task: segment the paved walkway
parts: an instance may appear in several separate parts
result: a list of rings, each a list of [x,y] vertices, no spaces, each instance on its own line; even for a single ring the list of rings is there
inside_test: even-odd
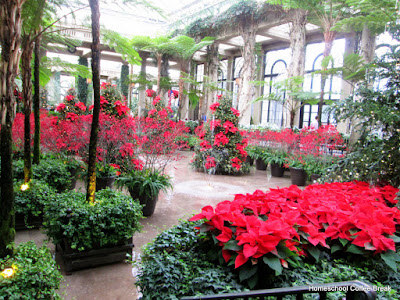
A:
[[[281,178],[272,178],[269,171],[259,171],[252,167],[249,175],[240,176],[209,175],[192,170],[189,164],[193,152],[179,152],[184,157],[170,166],[167,171],[173,178],[174,189],[165,194],[160,194],[154,215],[146,219],[142,220],[143,228],[142,232],[135,234],[133,240],[135,246],[133,255],[140,255],[141,247],[149,242],[160,232],[177,224],[180,219],[187,219],[192,215],[199,212],[203,206],[214,205],[223,200],[232,200],[235,193],[252,193],[257,189],[265,190],[272,188],[290,186],[290,180],[288,176]],[[129,263],[119,263],[111,265],[74,272],[71,276],[64,276],[61,292],[64,299],[89,300],[114,300],[137,299],[137,293],[134,283],[134,270]],[[38,230],[17,231],[16,243],[33,240],[40,246],[46,238],[44,234]],[[50,248],[54,249],[53,244],[48,244]]]

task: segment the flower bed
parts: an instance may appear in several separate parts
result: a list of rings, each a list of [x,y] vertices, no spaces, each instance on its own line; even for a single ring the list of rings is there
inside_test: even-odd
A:
[[[400,224],[400,211],[394,207],[397,189],[390,186],[380,187],[371,187],[366,182],[349,182],[344,183],[317,184],[311,185],[302,190],[295,186],[263,192],[259,190],[252,194],[236,195],[234,200],[221,202],[214,208],[210,206],[204,207],[201,213],[194,216],[191,221],[207,219],[200,227],[201,231],[209,234],[220,248],[222,257],[247,274],[243,277],[251,278],[256,273],[255,269],[262,262],[279,275],[282,271],[282,267],[296,266],[305,256],[311,256],[318,260],[322,251],[333,253],[349,253],[362,255],[366,257],[378,256],[394,270],[399,259],[394,245],[400,238],[395,228]]]

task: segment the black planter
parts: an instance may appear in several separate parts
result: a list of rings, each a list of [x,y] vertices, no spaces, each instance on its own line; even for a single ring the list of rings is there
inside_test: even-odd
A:
[[[139,192],[135,190],[129,189],[130,196],[134,199],[139,199],[139,204],[143,205],[142,212],[143,212],[143,216],[148,217],[153,215],[155,210],[156,204],[158,200],[158,194],[152,197],[147,197],[143,195],[139,195]]]
[[[67,170],[70,172],[71,176],[71,183],[69,189],[71,190],[75,189],[77,181],[77,176],[78,168],[75,168]]]
[[[102,189],[108,188],[112,188],[113,184],[115,180],[115,176],[111,176],[109,177],[102,177],[96,178],[96,191],[98,191]]]
[[[292,168],[291,166],[290,170],[291,180],[292,184],[299,186],[306,186],[307,174],[303,169],[297,168]]]
[[[254,163],[254,159],[249,156],[247,156],[246,159],[246,163],[248,163],[251,167]]]
[[[310,180],[313,184],[315,180],[315,183],[320,177],[321,179],[321,175],[317,174],[313,174],[310,176]]]
[[[267,164],[261,159],[256,159],[255,162],[257,171],[258,170],[266,170],[267,168]]]
[[[271,176],[274,177],[283,177],[285,169],[282,164],[280,164],[274,163],[270,165],[271,169]]]
[[[89,250],[87,251],[78,251],[75,249],[71,249],[70,245],[65,241],[62,243],[56,245],[56,251],[61,257],[63,261],[65,267],[65,271],[67,275],[71,275],[72,271],[95,267],[107,264],[123,261],[126,259],[127,254],[131,254],[132,249],[134,246],[132,243],[131,239],[129,240],[123,241],[117,245]]]

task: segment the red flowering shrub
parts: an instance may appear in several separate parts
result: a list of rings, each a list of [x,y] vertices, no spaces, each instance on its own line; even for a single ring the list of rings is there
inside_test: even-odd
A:
[[[64,97],[64,101],[61,103],[56,107],[56,111],[59,112],[61,117],[64,118],[68,118],[73,119],[78,115],[80,115],[85,114],[87,109],[84,103],[79,101],[77,97],[76,98],[76,93],[74,88],[70,88],[67,92],[66,96]]]
[[[220,97],[220,101],[211,105],[210,109],[213,113],[213,118],[205,127],[201,126],[196,128],[195,132],[200,140],[199,146],[195,150],[195,155],[192,161],[192,165],[199,170],[203,170],[207,172],[215,172],[229,174],[240,174],[248,172],[248,165],[244,162],[246,161],[247,153],[245,149],[247,145],[247,139],[243,139],[243,134],[238,128],[238,115],[237,110],[233,109],[229,100]]]
[[[102,82],[100,90],[101,94],[100,99],[100,106],[101,112],[110,115],[112,115],[118,118],[122,118],[128,115],[129,109],[125,101],[124,97],[118,90],[116,86],[108,82]],[[89,110],[93,110],[93,105],[89,106]]]
[[[265,193],[259,190],[251,194],[237,194],[233,201],[225,201],[220,203],[214,208],[210,206],[204,207],[201,213],[192,217],[191,221],[207,219],[200,228],[214,239],[221,250],[220,254],[226,262],[234,262],[235,268],[240,268],[246,264],[245,269],[258,267],[258,264],[264,263],[279,274],[284,266],[288,268],[288,264],[295,265],[296,260],[309,255],[318,260],[321,251],[361,254],[366,256],[379,254],[389,266],[395,269],[395,243],[400,237],[396,230],[396,226],[400,225],[400,209],[390,206],[397,202],[395,199],[398,189],[391,186],[379,187],[370,187],[368,183],[362,182],[348,182],[346,183],[331,183],[311,185],[302,190],[294,186],[284,188],[272,189]]]

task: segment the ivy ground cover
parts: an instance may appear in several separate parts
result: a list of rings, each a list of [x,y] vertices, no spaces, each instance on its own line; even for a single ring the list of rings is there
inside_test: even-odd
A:
[[[191,221],[204,220],[200,230],[213,238],[223,259],[241,272],[241,279],[251,280],[256,274],[258,265],[263,264],[274,270],[277,276],[281,273],[282,267],[299,266],[304,257],[314,257],[317,261],[322,251],[332,253],[347,253],[369,257],[373,256],[380,258],[394,270],[399,259],[396,251],[396,244],[400,239],[397,230],[400,223],[400,210],[395,207],[397,189],[391,186],[371,187],[367,182],[346,182],[344,183],[328,183],[311,185],[302,190],[295,186],[273,189],[266,192],[258,190],[251,194],[237,194],[233,201],[220,202],[215,208],[209,206],[204,207],[200,213],[191,218]]]

